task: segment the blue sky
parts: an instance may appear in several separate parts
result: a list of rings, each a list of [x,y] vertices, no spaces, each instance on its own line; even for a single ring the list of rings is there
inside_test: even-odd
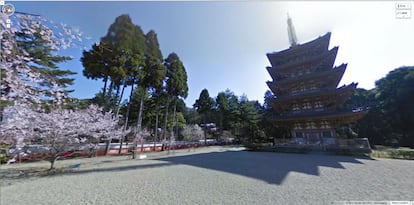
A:
[[[414,65],[414,19],[395,19],[395,2],[380,1],[358,2],[354,1],[346,2],[263,1],[259,2],[248,1],[234,2],[81,2],[68,2],[32,1],[28,2],[6,1],[15,5],[16,10],[41,15],[55,22],[62,22],[74,28],[78,28],[87,36],[92,37],[91,42],[84,42],[86,48],[90,48],[91,44],[106,34],[109,25],[113,23],[115,18],[122,14],[129,14],[134,22],[147,32],[151,29],[156,31],[164,57],[175,51],[184,63],[188,75],[189,95],[185,102],[191,108],[203,88],[207,88],[212,97],[228,88],[238,95],[246,94],[249,99],[263,101],[264,92],[268,89],[265,81],[272,80],[264,67],[271,65],[266,58],[266,53],[283,50],[289,47],[286,25],[286,13],[292,17],[299,43],[311,40],[330,31],[332,35],[330,47],[339,46],[339,51],[335,64],[349,63],[340,85],[358,82],[360,87],[368,89],[373,88],[375,80],[385,76],[391,69],[404,65]],[[82,76],[83,68],[79,60],[82,50],[78,48],[65,51],[62,54],[74,56],[73,60],[61,66],[77,72],[73,96],[81,98],[90,98],[102,88],[103,82],[88,80]]]

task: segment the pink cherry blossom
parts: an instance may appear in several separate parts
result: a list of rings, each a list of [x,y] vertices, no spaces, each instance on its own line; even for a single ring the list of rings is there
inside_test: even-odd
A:
[[[118,118],[114,117],[113,112],[102,112],[102,108],[92,105],[84,110],[77,110],[55,109],[49,112],[41,111],[35,111],[26,104],[14,104],[16,105],[6,107],[3,112],[3,119],[0,125],[0,142],[5,143],[10,143],[11,138],[14,146],[18,152],[25,149],[18,149],[22,148],[29,144],[39,144],[49,152],[49,160],[53,166],[54,162],[70,149],[74,149],[88,142],[88,138],[94,138],[98,141],[103,138],[106,139],[119,138],[124,136],[131,130],[124,130],[118,123]]]

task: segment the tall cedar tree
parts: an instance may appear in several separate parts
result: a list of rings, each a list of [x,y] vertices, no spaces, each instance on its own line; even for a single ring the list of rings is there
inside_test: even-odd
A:
[[[109,100],[113,96],[113,91],[115,88],[117,95],[122,85],[122,91],[127,85],[132,87],[140,80],[140,69],[144,63],[144,53],[146,48],[144,35],[140,27],[133,24],[129,15],[121,15],[115,19],[115,21],[109,28],[106,36],[102,37],[99,44],[94,44],[90,51],[84,51],[81,60],[84,67],[83,73],[86,78],[95,80],[102,79],[104,83],[102,92],[103,98],[100,104],[104,106],[107,111],[109,107]],[[123,92],[117,97],[122,98]]]
[[[211,98],[207,89],[203,89],[200,94],[199,99],[197,99],[194,105],[193,105],[199,114],[203,116],[204,126],[204,138],[205,144],[207,144],[207,140],[206,127],[207,129],[206,122],[206,117],[209,112],[211,112],[212,108],[213,108],[214,100]]]
[[[137,129],[140,130],[142,129],[142,124],[144,105],[144,98],[148,90],[153,96],[155,93],[159,93],[162,89],[164,79],[166,75],[164,66],[162,65],[163,57],[159,47],[159,45],[156,32],[152,30],[145,35],[146,42],[145,65],[143,68],[143,72],[142,79],[140,83],[141,89],[142,87],[143,92],[141,92],[138,115],[137,124]],[[158,100],[155,109],[158,114],[159,107]]]
[[[139,26],[133,24],[129,15],[121,15],[115,19],[114,23],[110,25],[106,36],[102,37],[99,45],[93,45],[91,50],[83,52],[83,56],[81,60],[85,68],[83,73],[87,78],[96,79],[102,79],[104,82],[101,105],[103,105],[105,111],[109,110],[110,106],[110,101],[113,96],[113,90],[115,89],[118,95],[120,87],[123,86],[121,96],[118,96],[122,99],[123,92],[126,86],[130,85],[131,89],[127,111],[125,117],[124,129],[127,129],[131,98],[134,92],[134,85],[139,83],[142,77],[142,73],[141,70],[144,64],[144,54],[146,50],[145,37],[142,30]],[[121,138],[121,143],[119,151],[121,151],[122,142],[123,138]],[[121,100],[118,100],[118,111],[120,104]]]
[[[180,97],[185,99],[188,95],[187,73],[183,64],[176,53],[170,53],[165,61],[166,73],[166,90],[167,98],[165,115],[164,130],[167,131],[168,117],[168,107],[171,100],[172,100],[174,104],[172,129],[174,129],[174,125],[176,125],[176,119],[177,101]]]

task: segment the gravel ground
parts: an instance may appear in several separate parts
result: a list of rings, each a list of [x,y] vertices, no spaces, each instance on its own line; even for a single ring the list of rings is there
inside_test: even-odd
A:
[[[0,205],[17,204],[180,204],[316,204],[330,204],[335,201],[354,200],[376,201],[401,200],[414,200],[414,161],[387,159],[375,159],[338,156],[330,156],[319,154],[293,154],[250,152],[243,151],[237,148],[223,147],[211,147],[192,150],[178,150],[167,156],[165,152],[159,153],[150,153],[145,160],[132,160],[125,156],[65,160],[56,162],[57,170],[55,174],[42,175],[49,166],[48,162],[40,162],[2,166],[0,170],[1,183],[0,198]],[[79,164],[78,168],[67,168]]]

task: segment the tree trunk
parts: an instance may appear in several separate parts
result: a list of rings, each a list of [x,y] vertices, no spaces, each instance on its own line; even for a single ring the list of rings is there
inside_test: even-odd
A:
[[[138,144],[134,142],[133,144],[132,151],[132,159],[136,159],[136,155],[137,149],[136,151],[137,145]]]
[[[146,90],[147,89],[143,88],[140,101],[140,105],[139,110],[137,124],[137,131],[140,132],[142,131],[142,118],[144,106],[144,99]],[[144,140],[142,140],[141,145],[141,152],[143,152],[144,142]]]
[[[156,116],[155,129],[155,133],[154,138],[155,140],[158,136],[158,129],[159,113],[159,106],[157,101],[156,108]],[[163,152],[163,147],[164,147],[162,144],[162,150]],[[155,142],[154,143],[155,145]]]
[[[54,166],[55,160],[51,160],[50,163],[51,163],[50,170],[54,169]]]
[[[175,101],[174,110],[174,118],[176,129],[176,134],[178,140],[179,134],[179,129],[177,120],[176,111],[177,101]]]
[[[110,97],[111,98],[114,85],[114,82],[111,80],[108,90],[107,101],[109,102]]]
[[[173,117],[172,132],[171,132],[173,136],[179,136],[178,135],[178,129],[177,131],[177,135],[175,135],[174,130],[175,125],[177,124],[176,121],[176,108],[177,102],[175,98],[174,102]],[[172,136],[170,136],[170,148],[171,146],[171,138]]]
[[[169,101],[169,100],[168,96],[167,99],[165,111],[164,126],[163,133],[163,137],[165,141],[166,138],[167,129],[168,117]],[[169,143],[170,145],[170,140],[172,139],[169,139]],[[168,151],[170,148],[169,146],[169,148]]]
[[[134,84],[135,80],[134,78],[133,83],[131,87],[131,90],[129,98],[129,102],[128,103],[126,116],[125,118],[124,131],[127,130],[129,115],[131,103],[133,93],[134,89]],[[121,136],[120,142],[120,146],[119,149],[118,154],[121,154],[122,146],[124,138],[124,136]]]
[[[147,90],[143,89],[140,101],[139,113],[138,114],[137,127],[138,131],[141,131],[142,127],[142,117],[143,113],[144,101],[145,91]]]
[[[204,114],[203,118],[204,120],[203,119],[204,123],[204,139],[205,147],[207,144],[207,130],[206,132],[207,128],[206,121],[206,116],[205,115],[207,114]]]
[[[107,139],[109,140],[106,140],[105,152],[104,154],[106,157],[109,151],[110,144],[112,139]]]
[[[113,85],[114,85],[113,81],[111,81],[110,84],[108,92],[108,96],[106,96],[104,102],[105,100],[104,110],[105,112],[109,110],[110,101],[112,96]]]
[[[120,109],[120,105],[122,101],[122,96],[123,98],[124,91],[127,85],[127,81],[125,80],[121,93],[120,97],[118,101],[116,115],[114,116],[118,117]]]
[[[108,76],[105,76],[103,81],[104,81],[103,93],[102,94],[104,100],[106,95],[106,90],[107,86]]]
[[[116,92],[115,96],[118,97],[119,97],[120,89],[121,86],[119,85],[115,85]]]
[[[105,76],[103,80],[104,84],[104,86],[102,92],[102,99],[100,99],[98,103],[99,103],[100,106],[104,107],[105,105],[106,93],[108,78],[108,76]]]
[[[56,161],[59,157],[58,156],[54,156],[50,161],[51,164],[50,169],[50,170],[54,169],[54,165]]]
[[[163,137],[165,141],[166,138],[166,134],[168,119],[168,114],[169,104],[169,100],[167,97],[167,100],[165,108],[164,124]]]

